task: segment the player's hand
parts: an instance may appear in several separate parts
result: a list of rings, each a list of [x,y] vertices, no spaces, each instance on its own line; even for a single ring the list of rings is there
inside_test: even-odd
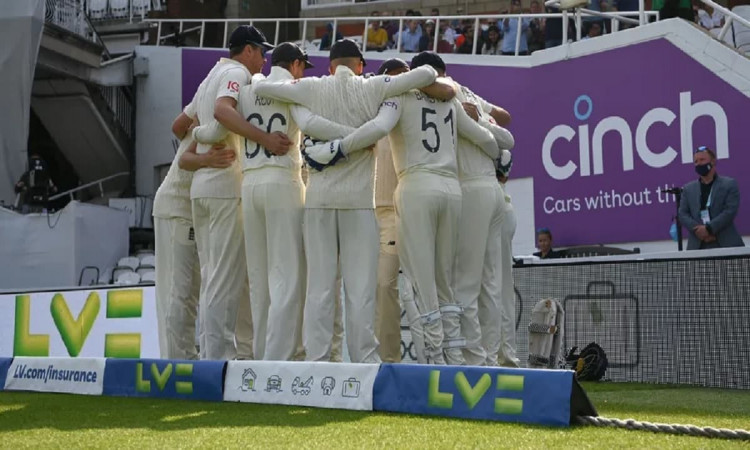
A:
[[[284,155],[289,151],[289,147],[292,145],[292,141],[287,137],[287,135],[281,132],[273,132],[267,134],[263,142],[261,143],[268,151],[277,156]]]
[[[464,110],[473,120],[478,121],[479,119],[479,111],[477,107],[473,103],[467,102],[463,102],[462,105]]]
[[[210,148],[208,152],[204,155],[206,166],[212,168],[229,168],[236,158],[236,153],[233,149],[228,149],[221,143]]]
[[[307,147],[302,150],[302,153],[309,166],[316,170],[321,171],[327,166],[331,166],[344,157],[344,155],[340,147],[340,139]]]

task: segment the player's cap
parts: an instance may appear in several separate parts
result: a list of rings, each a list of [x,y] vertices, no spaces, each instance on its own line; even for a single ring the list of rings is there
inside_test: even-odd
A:
[[[403,60],[399,58],[392,58],[383,62],[377,71],[377,75],[382,75],[394,70],[401,68],[409,68],[409,65]]]
[[[285,42],[275,47],[272,54],[272,60],[271,58],[272,65],[277,65],[284,62],[290,63],[301,59],[305,64],[305,68],[311,68],[315,66],[309,62],[307,53],[302,50],[296,44],[289,42]]]
[[[253,26],[245,25],[240,25],[232,33],[229,40],[228,45],[229,48],[238,47],[249,44],[262,48],[266,50],[270,50],[274,48],[273,44],[268,43],[264,34],[259,30]]]
[[[446,66],[444,62],[440,56],[436,53],[431,51],[423,51],[414,57],[411,61],[410,67],[413,69],[425,65],[429,65],[438,70],[446,71]]]
[[[350,39],[342,39],[335,42],[330,51],[330,60],[334,60],[340,58],[357,57],[361,59],[365,66],[366,62],[360,49],[357,43]]]

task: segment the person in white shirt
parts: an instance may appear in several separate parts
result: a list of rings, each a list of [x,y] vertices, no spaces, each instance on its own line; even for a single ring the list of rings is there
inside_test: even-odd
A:
[[[388,132],[395,169],[399,178],[395,194],[398,254],[404,274],[414,288],[414,302],[405,302],[404,306],[410,323],[418,361],[436,364],[464,364],[461,350],[466,341],[460,336],[459,320],[462,310],[461,306],[455,303],[451,285],[458,233],[458,222],[461,209],[461,190],[458,180],[456,153],[456,136],[461,135],[478,146],[493,159],[499,155],[498,142],[492,133],[472,120],[457,101],[448,102],[434,99],[418,91],[412,91],[384,101],[377,117],[340,141],[322,144],[309,149],[309,157],[315,159],[324,153],[319,149],[332,148],[344,154],[369,145]],[[422,52],[412,60],[412,70],[429,64],[440,73],[445,69],[444,61],[434,52]],[[504,137],[510,136],[508,132],[495,126]]]
[[[304,52],[293,43],[283,43],[273,50],[271,74],[266,78],[261,74],[254,75],[251,84],[242,88],[240,93],[239,112],[250,122],[265,128],[267,132],[282,132],[290,138],[293,150],[283,155],[275,155],[258,143],[246,138],[241,146],[243,152],[242,212],[254,334],[254,358],[268,360],[292,360],[295,353],[304,300],[305,270],[302,236],[302,223],[304,207],[304,187],[301,176],[300,129],[318,138],[327,138],[353,131],[351,127],[342,126],[312,115],[307,108],[259,96],[255,92],[258,80],[289,81],[302,78],[305,69],[313,66]],[[199,143],[221,142],[226,133],[222,126],[208,125],[195,129],[194,134]]]
[[[196,169],[190,190],[195,236],[203,274],[204,294],[201,298],[199,318],[201,327],[201,358],[215,360],[252,359],[252,327],[241,220],[239,206],[241,175],[239,157],[228,168],[218,169],[196,165],[192,158],[207,152],[211,146],[207,144],[198,144],[196,153],[185,152],[180,159],[180,167]],[[217,120],[231,132],[221,143],[239,153],[240,147],[237,131],[254,134],[257,142],[261,142],[274,152],[286,153],[291,142],[284,134],[265,132],[246,122],[235,109],[241,88],[250,82],[251,72],[259,72],[265,61],[264,52],[271,47],[261,32],[251,26],[240,26],[232,34],[229,41],[230,59],[222,58],[209,73],[196,94],[196,118],[201,125],[215,125]]]
[[[175,119],[172,130],[181,143],[165,178],[156,192],[153,208],[156,258],[156,299],[160,357],[167,359],[197,359],[195,340],[195,327],[201,282],[197,249],[195,244],[190,197],[190,188],[193,173],[179,168],[177,163],[184,152],[196,144],[188,133],[193,122],[188,116],[194,114],[194,102],[185,107],[186,112]],[[231,150],[213,148],[201,156],[205,165],[216,168],[229,167],[236,156]]]
[[[336,278],[339,261],[343,280],[347,346],[351,362],[380,362],[374,324],[379,240],[373,198],[374,156],[370,149],[351,154],[339,164],[324,171],[311,170],[306,196],[304,227],[304,238],[308,269],[306,301],[303,323],[303,338],[307,360],[327,361],[330,357],[333,326]],[[319,78],[305,78],[291,82],[258,81],[256,94],[306,106],[314,113],[338,123],[354,127],[361,125],[376,115],[380,104],[387,97],[432,84],[436,77],[435,69],[427,68],[394,77],[378,76],[366,78],[360,76],[365,62],[357,43],[346,39],[335,42],[330,53],[332,75]],[[454,95],[453,87],[446,85],[436,87]]]

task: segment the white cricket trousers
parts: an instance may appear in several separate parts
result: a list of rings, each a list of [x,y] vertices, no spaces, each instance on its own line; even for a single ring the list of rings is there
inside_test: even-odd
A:
[[[193,229],[192,222],[183,218],[173,218],[167,219],[154,217],[154,223],[156,258],[156,299],[160,354],[160,358],[185,360],[198,358],[195,343],[195,328],[200,290],[200,267]]]
[[[306,209],[304,217],[304,241],[307,260],[307,285],[303,324],[303,339],[307,361],[329,361],[331,356],[331,343],[333,338],[338,266],[340,262],[344,294],[345,331],[348,353],[352,362],[375,363],[380,362],[374,328],[375,317],[378,253],[378,229],[373,209],[338,210],[334,209]]]
[[[304,207],[304,186],[300,177],[288,169],[277,167],[267,167],[244,172],[242,189],[242,206],[246,256],[254,334],[254,355],[256,359],[288,361],[293,359],[298,338],[299,323],[302,319],[303,298],[306,274],[302,230]]]
[[[424,335],[424,349],[429,361],[439,364],[464,364],[460,348],[449,348],[449,342],[460,341],[459,315],[445,312],[445,307],[455,305],[452,287],[454,262],[458,237],[458,227],[461,210],[461,189],[457,179],[429,172],[412,172],[400,178],[395,194],[398,252],[402,270],[413,286],[415,299]]]
[[[461,181],[462,203],[458,245],[455,262],[454,293],[456,301],[463,307],[464,312],[461,318],[461,332],[466,341],[466,346],[462,351],[467,364],[472,365],[485,365],[487,356],[482,337],[486,327],[480,327],[480,309],[488,316],[482,315],[487,327],[495,327],[490,338],[494,341],[498,340],[500,325],[500,310],[493,305],[480,305],[480,293],[484,285],[494,281],[483,278],[499,270],[493,266],[500,262],[488,257],[490,246],[499,244],[499,235],[507,207],[503,193],[495,177],[477,177]],[[483,296],[482,301],[489,301],[488,296]]]
[[[505,218],[502,223],[498,248],[492,248],[492,257],[498,261],[499,273],[495,275],[495,279],[499,281],[499,297],[496,285],[492,285],[495,291],[488,290],[487,297],[499,298],[501,314],[499,344],[493,340],[487,343],[493,345],[492,350],[499,349],[499,351],[488,351],[488,365],[499,365],[507,367],[521,367],[516,354],[516,302],[513,275],[512,242],[516,230],[517,220],[514,209],[511,203],[506,201],[507,208],[505,212]],[[492,326],[496,329],[496,324],[486,324],[482,323],[483,334],[486,326]],[[480,310],[480,318],[484,318],[485,314]],[[506,198],[503,189],[503,198]]]
[[[201,299],[201,348],[201,356],[209,360],[230,360],[253,355],[242,355],[235,345],[235,327],[238,320],[251,321],[249,312],[249,298],[239,199],[199,198],[192,200],[193,220],[199,256],[204,259],[201,263],[205,277],[203,281],[205,297]],[[238,341],[246,342],[247,337],[238,332]],[[244,307],[247,312],[241,317],[237,316]],[[248,304],[240,308],[241,301]]]
[[[492,366],[503,365],[519,367],[515,355],[515,296],[512,275],[512,241],[516,226],[516,219],[512,206],[507,200],[503,189],[500,184],[496,183],[499,196],[493,208],[493,217],[485,257],[478,305],[482,344],[486,355],[486,364]],[[513,348],[506,356],[507,348]]]
[[[382,206],[375,209],[380,233],[380,249],[378,261],[377,294],[376,321],[375,329],[379,344],[379,354],[382,361],[392,363],[401,362],[401,310],[398,287],[399,263],[396,241],[396,219],[395,208],[388,206]]]

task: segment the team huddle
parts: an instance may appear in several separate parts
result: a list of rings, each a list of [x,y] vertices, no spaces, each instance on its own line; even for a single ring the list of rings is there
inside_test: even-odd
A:
[[[312,66],[304,52],[293,43],[271,46],[257,28],[241,25],[229,38],[230,58],[221,58],[202,82],[192,100],[174,121],[173,131],[182,142],[154,201],[156,244],[157,313],[161,357],[173,359],[237,359],[339,361],[343,317],[351,362],[400,361],[401,296],[419,363],[519,366],[515,353],[514,298],[510,242],[515,231],[515,214],[503,187],[511,165],[512,136],[504,127],[510,120],[508,113],[445,76],[446,66],[437,53],[423,52],[413,58],[410,65],[398,58],[385,61],[374,76],[362,76],[366,62],[357,44],[346,39],[335,42],[330,51],[330,77],[304,77],[304,70]],[[261,74],[266,52],[272,50],[272,69],[267,77]],[[199,353],[195,346],[196,317],[199,325]]]

